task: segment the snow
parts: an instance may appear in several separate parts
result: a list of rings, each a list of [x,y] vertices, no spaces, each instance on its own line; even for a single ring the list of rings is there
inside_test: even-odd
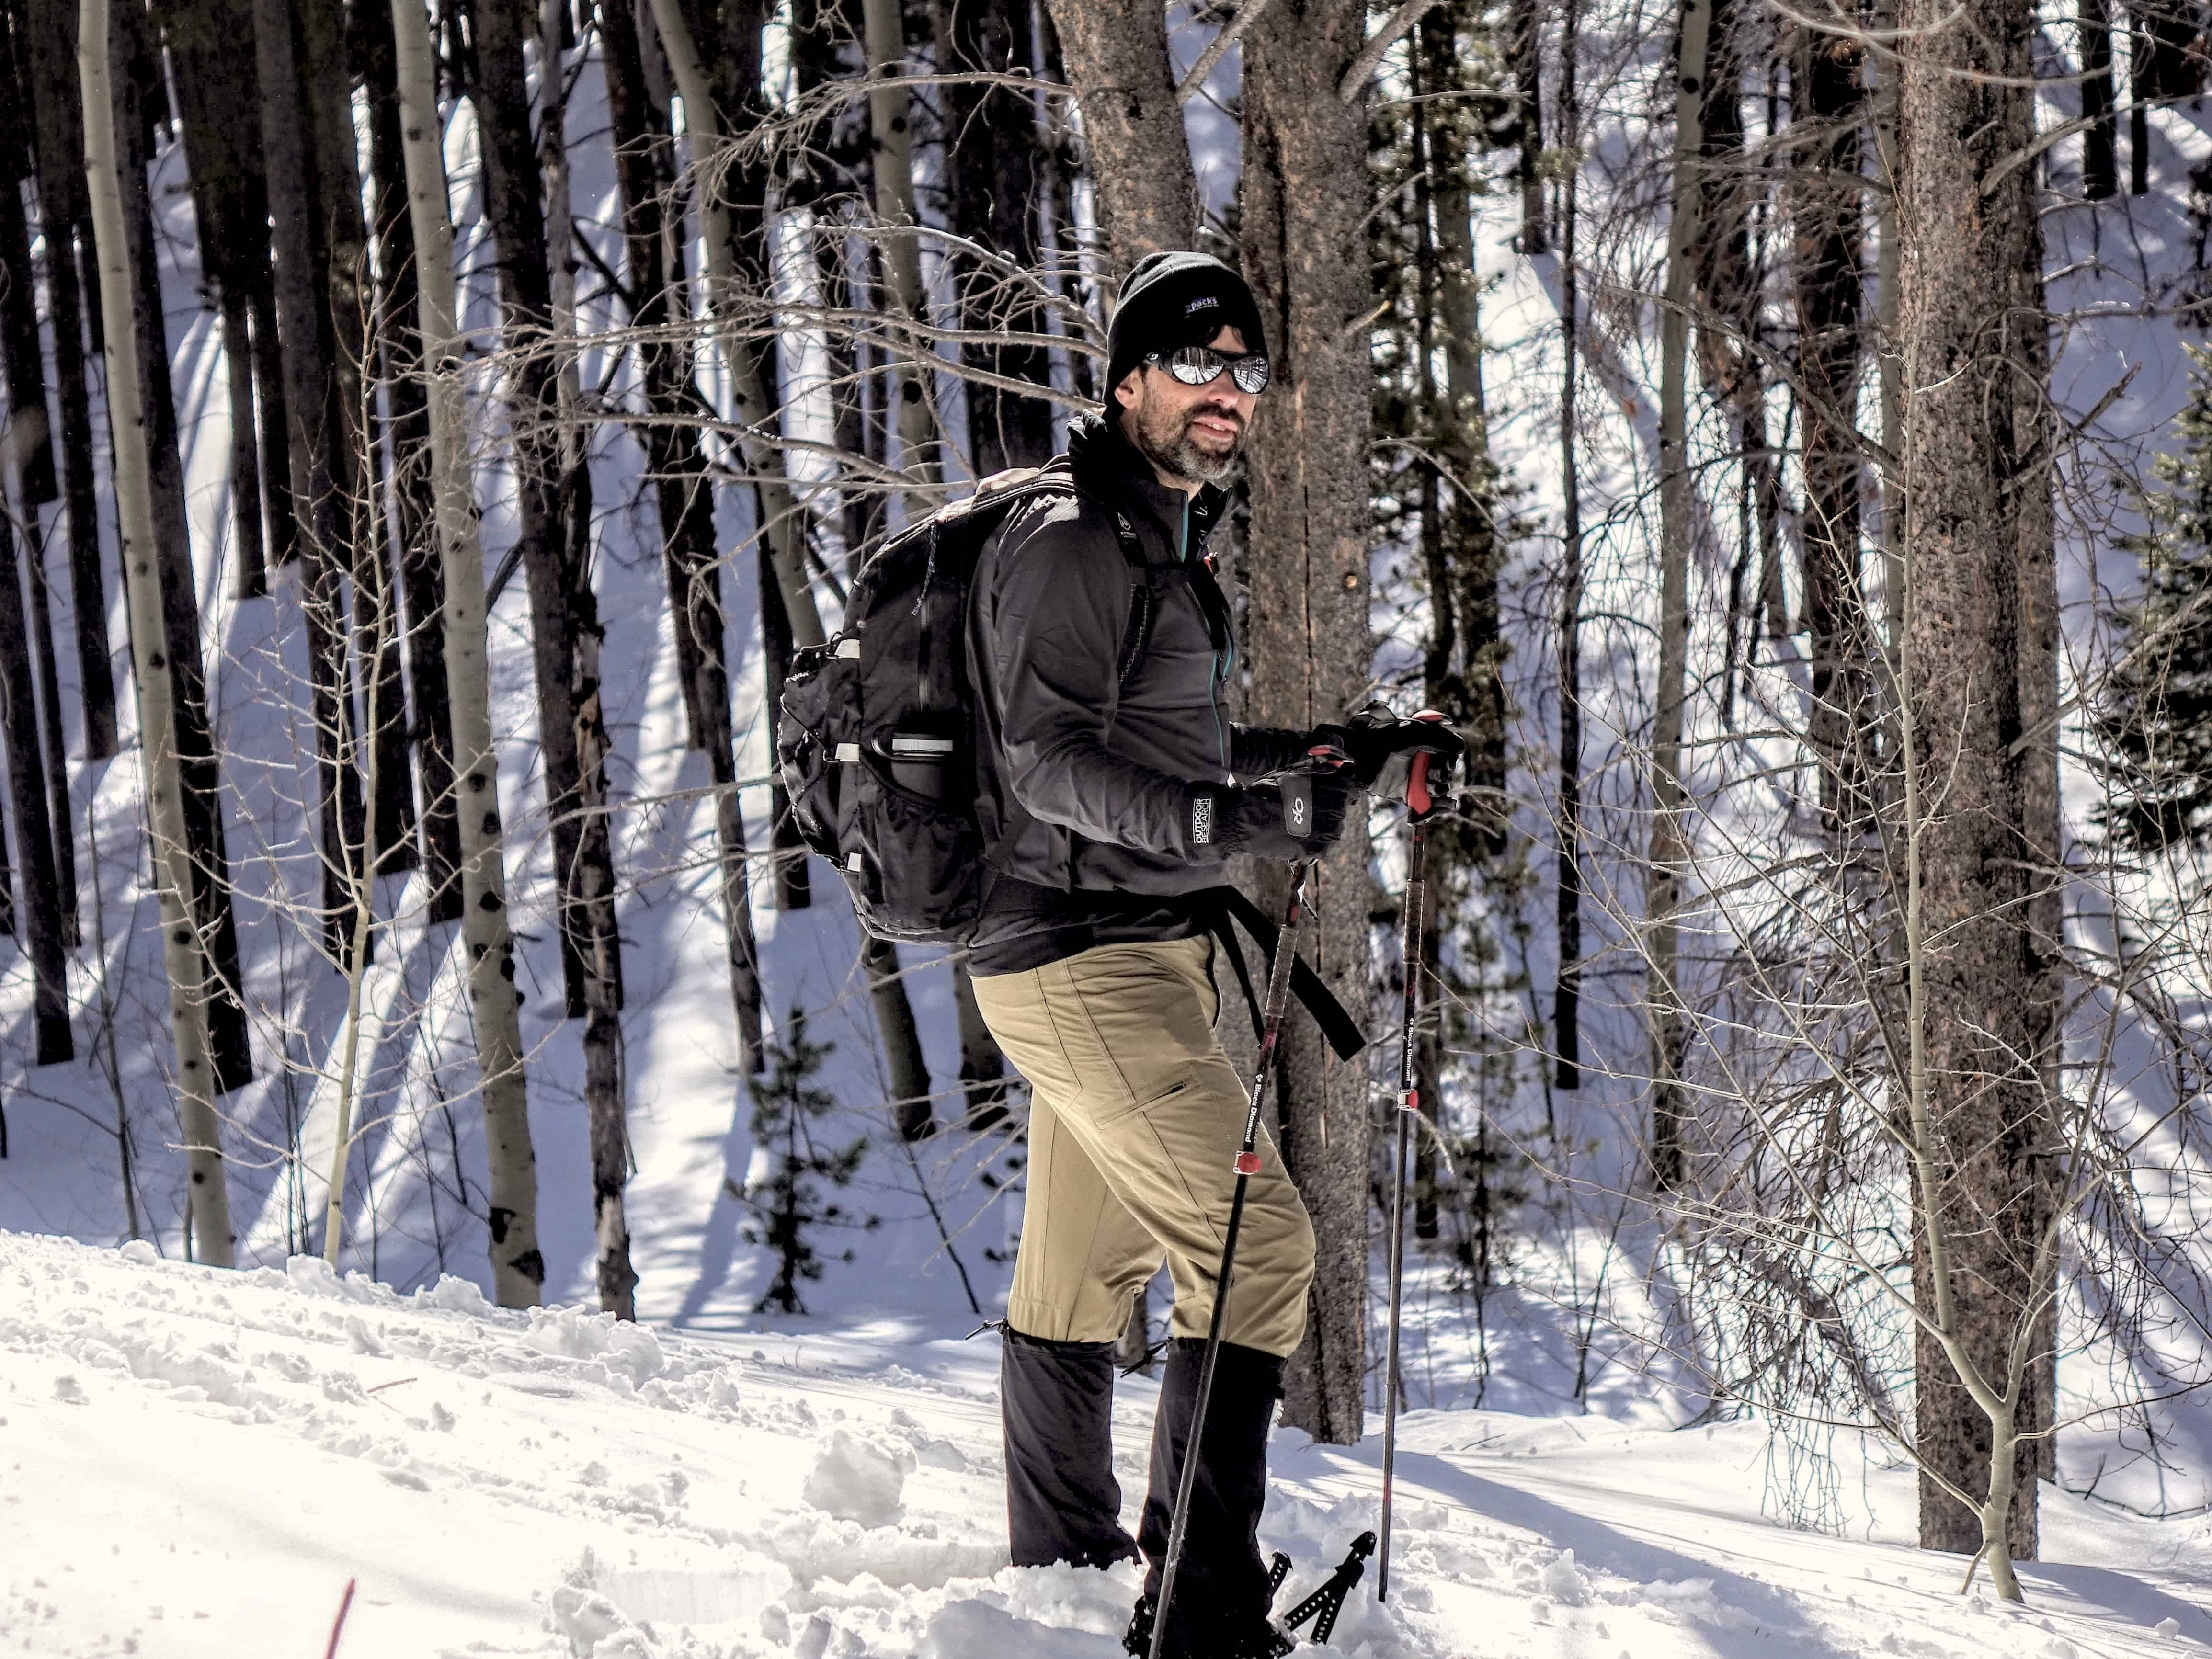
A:
[[[1111,1659],[1137,1588],[1136,1571],[1006,1567],[992,1344],[924,1321],[898,1334],[732,1332],[709,1338],[632,1326],[580,1307],[500,1311],[455,1278],[405,1295],[310,1259],[235,1274],[48,1237],[0,1233],[0,1650],[87,1659],[134,1653],[170,1659],[321,1653],[349,1579],[358,1584],[338,1650],[350,1659],[519,1655],[618,1659]],[[2047,1561],[2023,1566],[2026,1609],[1957,1593],[1961,1563],[1912,1548],[1911,1477],[1870,1463],[1852,1468],[1863,1507],[1843,1537],[1785,1529],[1762,1516],[1765,1431],[1748,1423],[1668,1431],[1601,1419],[1420,1409],[1404,1417],[1391,1602],[1357,1589],[1328,1650],[1363,1659],[1698,1659],[2195,1655],[2212,1645],[2212,1525],[2120,1516],[2045,1490]],[[1320,1581],[1376,1517],[1378,1446],[1323,1447],[1279,1429],[1263,1545],[1294,1559],[1284,1606]],[[1115,1413],[1132,1523],[1153,1389],[1130,1381]]]

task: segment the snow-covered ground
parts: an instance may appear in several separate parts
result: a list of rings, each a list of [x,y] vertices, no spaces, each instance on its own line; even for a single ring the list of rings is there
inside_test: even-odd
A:
[[[457,1279],[405,1297],[310,1261],[235,1274],[52,1238],[0,1234],[0,1650],[89,1659],[240,1659],[322,1654],[349,1578],[358,1585],[337,1650],[349,1659],[514,1654],[629,1658],[1112,1659],[1137,1583],[1133,1572],[1005,1567],[993,1339],[963,1343],[957,1326],[867,1325],[828,1335],[679,1336],[574,1308],[504,1313]],[[1911,1477],[1854,1463],[1848,1489],[1861,1511],[1841,1538],[1789,1530],[1760,1518],[1767,1436],[1757,1425],[1662,1431],[1606,1420],[1418,1411],[1406,1419],[1393,1601],[1356,1591],[1328,1651],[1373,1659],[1844,1658],[1873,1654],[2132,1659],[2203,1653],[2212,1643],[2212,1522],[2142,1522],[2045,1492],[2046,1562],[2024,1568],[2025,1610],[1957,1593],[1960,1563],[1911,1548]],[[1317,1580],[1376,1516],[1377,1447],[1321,1448],[1281,1431],[1264,1541],[1293,1557],[1292,1595]],[[1117,1457],[1134,1519],[1153,1389],[1133,1380],[1116,1408]]]

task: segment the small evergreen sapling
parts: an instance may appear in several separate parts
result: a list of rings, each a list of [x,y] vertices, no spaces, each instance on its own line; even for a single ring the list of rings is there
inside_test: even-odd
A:
[[[2113,617],[2115,663],[2095,720],[2108,758],[2103,769],[2112,796],[2100,817],[2117,842],[2151,855],[2184,843],[2212,844],[2212,354],[2191,348],[2193,369],[2191,398],[2177,422],[2182,447],[2157,460],[2157,477],[2166,488],[2146,496],[2148,532],[2124,543],[2142,560],[2142,597],[2115,607]]]
[[[834,1096],[813,1082],[833,1045],[809,1041],[804,1010],[793,1006],[783,1040],[765,1040],[766,1074],[751,1079],[753,1152],[744,1188],[726,1180],[725,1188],[750,1215],[742,1231],[748,1243],[764,1244],[776,1254],[776,1273],[754,1310],[805,1314],[799,1284],[821,1278],[823,1264],[811,1232],[817,1225],[874,1225],[872,1218],[858,1220],[830,1194],[852,1181],[867,1146],[865,1136],[838,1150],[819,1145],[815,1130],[837,1103]]]

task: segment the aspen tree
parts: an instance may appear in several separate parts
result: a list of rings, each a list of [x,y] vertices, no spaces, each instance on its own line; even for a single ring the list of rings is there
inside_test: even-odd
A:
[[[436,524],[445,587],[444,655],[451,700],[462,849],[463,929],[469,996],[479,1061],[489,1164],[492,1258],[497,1300],[506,1306],[534,1305],[541,1299],[544,1267],[537,1241],[535,1162],[528,1121],[514,953],[507,910],[496,763],[489,718],[484,575],[467,452],[466,401],[455,312],[453,245],[428,15],[419,0],[391,0],[403,143],[411,219],[418,255],[419,330],[427,371]]]
[[[150,483],[149,433],[135,352],[122,349],[107,354],[114,442],[113,474],[123,574],[131,614],[147,816],[152,840],[189,1181],[188,1215],[197,1259],[217,1266],[231,1266],[234,1254],[225,1171],[216,1109],[207,1012],[213,987],[193,910],[191,862]],[[85,120],[84,153],[103,309],[119,320],[134,314],[133,265],[125,229],[112,97],[108,0],[80,0],[77,64]]]

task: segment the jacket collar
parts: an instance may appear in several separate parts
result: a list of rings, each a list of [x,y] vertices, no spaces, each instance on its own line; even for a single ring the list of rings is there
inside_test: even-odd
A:
[[[1208,483],[1189,498],[1162,483],[1151,463],[1126,439],[1118,420],[1106,416],[1086,416],[1072,423],[1068,449],[1071,470],[1079,486],[1110,504],[1132,503],[1140,507],[1163,533],[1171,556],[1182,540],[1176,527],[1184,523],[1188,504],[1188,557],[1198,558],[1230,503],[1229,492]]]

